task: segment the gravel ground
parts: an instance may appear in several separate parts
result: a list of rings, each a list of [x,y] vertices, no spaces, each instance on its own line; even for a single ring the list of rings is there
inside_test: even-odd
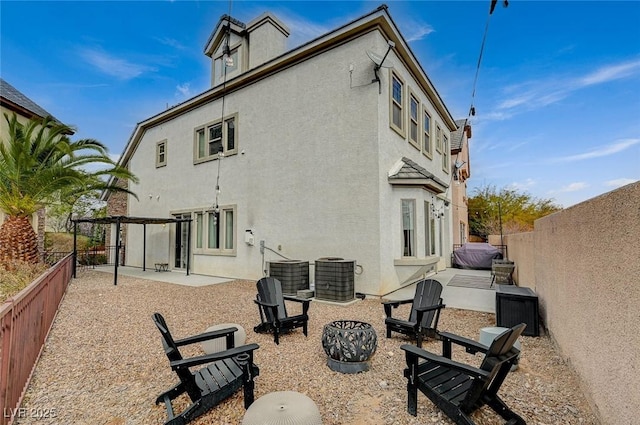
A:
[[[424,395],[419,394],[417,418],[406,413],[406,380],[403,376],[404,358],[400,345],[410,341],[398,335],[386,340],[384,330],[384,313],[379,300],[363,300],[348,306],[339,306],[316,302],[311,302],[308,339],[298,330],[281,337],[280,346],[275,346],[271,335],[255,334],[252,328],[260,321],[255,299],[255,282],[241,281],[195,288],[121,276],[117,287],[112,286],[112,274],[86,271],[71,283],[22,406],[27,417],[17,420],[18,424],[88,424],[95,425],[162,424],[167,416],[164,407],[153,404],[156,396],[178,381],[170,369],[160,341],[160,336],[151,319],[152,312],[162,312],[175,338],[200,333],[213,324],[226,322],[239,323],[247,331],[247,341],[261,345],[254,355],[260,370],[255,389],[256,398],[271,392],[289,390],[304,393],[317,403],[325,425],[452,424]],[[501,390],[503,399],[530,424],[599,424],[581,391],[576,374],[557,352],[547,335],[536,338],[521,337],[522,353],[519,371],[510,373]],[[346,375],[331,371],[326,365],[326,357],[320,343],[323,324],[340,319],[354,319],[372,323],[378,335],[378,347],[368,372],[352,375]],[[495,316],[491,314],[445,308],[438,328],[477,340],[480,328],[495,325]],[[240,424],[244,413],[241,390],[192,424]],[[478,424],[503,424],[501,419],[486,407],[473,415]],[[453,358],[477,364],[481,358],[456,351]],[[440,353],[440,342],[430,341],[423,345],[429,351]],[[409,306],[405,305],[396,310],[399,317],[409,314]],[[188,354],[203,354],[197,345]],[[291,314],[299,307],[293,303]],[[46,412],[54,418],[43,418]]]

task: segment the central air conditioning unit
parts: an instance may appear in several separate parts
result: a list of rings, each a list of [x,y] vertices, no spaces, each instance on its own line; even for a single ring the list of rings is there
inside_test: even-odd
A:
[[[315,262],[315,295],[316,299],[338,302],[346,302],[354,300],[355,296],[355,288],[354,284],[355,278],[355,260],[346,260],[342,258],[332,257],[319,258]]]
[[[281,282],[283,293],[289,295],[296,295],[298,290],[309,290],[309,262],[300,260],[281,260],[267,262],[269,276],[277,279]]]

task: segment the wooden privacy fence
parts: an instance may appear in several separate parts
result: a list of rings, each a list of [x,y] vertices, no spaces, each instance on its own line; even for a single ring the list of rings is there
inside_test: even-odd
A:
[[[72,276],[73,255],[69,254],[14,297],[7,300],[0,308],[0,406],[2,410],[0,417],[0,425],[6,425],[22,413],[19,409],[23,393],[29,381],[61,301]]]

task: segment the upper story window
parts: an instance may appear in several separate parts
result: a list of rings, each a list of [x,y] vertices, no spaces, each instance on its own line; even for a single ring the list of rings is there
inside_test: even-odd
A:
[[[447,136],[443,134],[442,139],[442,150],[443,148],[442,155],[442,167],[444,171],[448,173],[449,171],[450,155],[450,151],[448,138]]]
[[[410,93],[409,100],[409,142],[417,148],[420,149],[420,132],[419,125],[420,103],[417,98],[413,93]]]
[[[423,112],[423,144],[422,151],[427,157],[432,158],[433,152],[432,140],[431,135],[431,118],[429,114],[425,109]]]
[[[222,120],[217,121],[195,129],[194,163],[197,163],[219,158],[221,152],[226,156],[237,153],[237,113]]]
[[[442,152],[442,133],[441,129],[439,125],[436,125],[436,142],[435,140],[436,147],[436,151],[438,152]]]
[[[390,105],[390,127],[400,134],[401,136],[405,137],[404,108],[404,81],[393,71],[391,71],[391,82]]]
[[[167,146],[167,142],[168,141],[164,140],[159,142],[156,145],[156,168],[166,166],[167,162],[167,151],[166,153]]]

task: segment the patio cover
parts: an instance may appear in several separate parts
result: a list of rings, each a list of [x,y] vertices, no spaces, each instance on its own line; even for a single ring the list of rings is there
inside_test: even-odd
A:
[[[498,259],[503,258],[500,250],[487,243],[467,243],[464,244],[453,252],[453,262],[457,267],[465,269],[491,269],[493,259]]]
[[[187,240],[191,240],[191,219],[140,217],[118,216],[110,216],[100,218],[83,218],[73,219],[74,227],[74,248],[73,253],[74,257],[73,266],[73,277],[76,278],[77,246],[77,223],[83,223],[106,224],[116,224],[116,239],[115,248],[116,246],[114,269],[114,285],[117,285],[120,245],[120,224],[143,224],[143,271],[146,270],[146,224],[162,224],[184,222],[188,223],[187,233]],[[190,267],[190,245],[187,243],[187,251],[186,274],[189,275]]]

